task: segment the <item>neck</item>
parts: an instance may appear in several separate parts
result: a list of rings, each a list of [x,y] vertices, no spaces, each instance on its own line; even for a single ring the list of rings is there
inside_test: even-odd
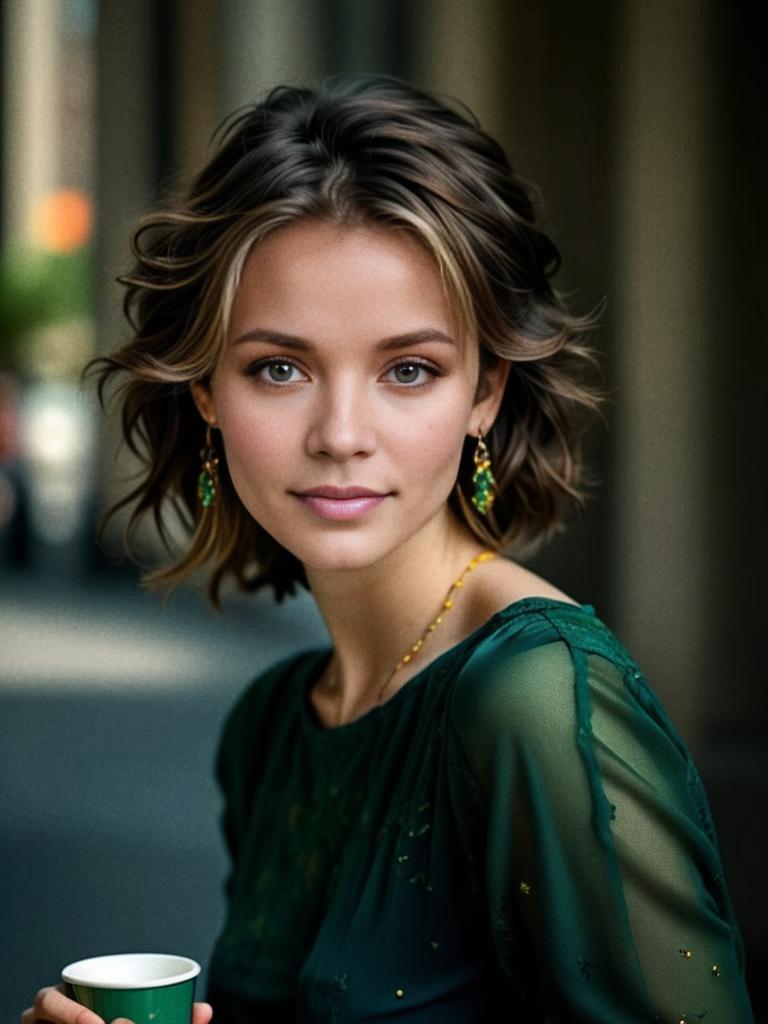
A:
[[[332,674],[320,688],[333,704],[337,723],[346,721],[379,702],[378,697],[385,683],[390,694],[407,678],[465,634],[473,612],[463,585],[452,594],[455,604],[407,665],[392,676],[394,668],[441,612],[443,602],[451,586],[484,547],[446,508],[444,513],[380,561],[366,567],[344,570],[319,570],[305,565],[306,576],[333,643]],[[467,590],[471,589],[472,572],[465,577]]]

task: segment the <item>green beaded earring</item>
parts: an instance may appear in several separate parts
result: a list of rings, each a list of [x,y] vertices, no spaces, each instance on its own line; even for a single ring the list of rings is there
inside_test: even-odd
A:
[[[197,485],[197,496],[204,509],[213,505],[216,495],[218,479],[216,467],[220,461],[212,444],[211,431],[211,425],[208,424],[206,434],[206,446],[200,450],[200,456],[203,461],[203,467],[199,475]]]
[[[472,480],[476,490],[471,499],[474,505],[482,515],[486,515],[491,510],[495,497],[493,490],[495,482],[491,469],[491,462],[489,453],[484,441],[482,431],[479,430],[476,449],[474,454],[475,470]]]

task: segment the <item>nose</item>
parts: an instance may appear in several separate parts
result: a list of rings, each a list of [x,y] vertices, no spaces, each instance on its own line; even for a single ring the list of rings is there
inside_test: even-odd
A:
[[[361,384],[349,377],[318,388],[317,401],[312,413],[306,439],[307,452],[314,456],[327,456],[336,461],[344,461],[356,455],[370,455],[375,449],[375,434],[373,420],[372,397]]]

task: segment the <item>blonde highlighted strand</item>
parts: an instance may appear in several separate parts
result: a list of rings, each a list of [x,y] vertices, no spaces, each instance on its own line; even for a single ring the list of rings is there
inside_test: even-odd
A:
[[[208,571],[208,601],[219,611],[221,585],[229,578],[246,593],[270,585],[278,601],[309,585],[301,563],[251,518],[235,491],[220,444],[216,501],[203,511],[196,496],[200,452],[206,427],[192,399],[190,384],[211,378],[227,334],[231,309],[247,254],[272,231],[304,218],[320,218],[342,225],[373,224],[409,233],[433,258],[458,325],[480,345],[478,398],[482,396],[486,372],[501,358],[512,363],[500,411],[485,435],[496,481],[496,502],[485,518],[471,504],[474,438],[467,438],[449,505],[483,545],[513,556],[545,543],[585,506],[594,483],[583,460],[582,437],[609,398],[599,376],[599,354],[587,341],[599,325],[601,307],[584,316],[573,315],[549,281],[561,264],[558,248],[537,224],[533,190],[516,175],[502,149],[464,105],[388,75],[339,75],[315,89],[276,85],[261,101],[234,112],[217,130],[210,158],[184,194],[138,222],[131,238],[134,267],[118,279],[125,289],[123,309],[132,334],[117,350],[88,362],[82,377],[96,376],[102,409],[106,385],[116,379],[122,436],[141,467],[139,483],[105,513],[99,525],[99,538],[116,511],[131,508],[123,543],[128,554],[136,526],[149,513],[173,561],[143,574],[146,587],[173,590],[195,572]],[[172,510],[186,538],[182,552],[175,551],[166,518]]]

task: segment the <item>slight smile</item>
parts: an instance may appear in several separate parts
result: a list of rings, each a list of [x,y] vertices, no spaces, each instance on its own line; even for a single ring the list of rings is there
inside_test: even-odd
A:
[[[301,493],[291,492],[307,507],[325,519],[348,520],[357,518],[382,503],[388,494],[360,487],[337,488],[333,487],[322,487]]]

